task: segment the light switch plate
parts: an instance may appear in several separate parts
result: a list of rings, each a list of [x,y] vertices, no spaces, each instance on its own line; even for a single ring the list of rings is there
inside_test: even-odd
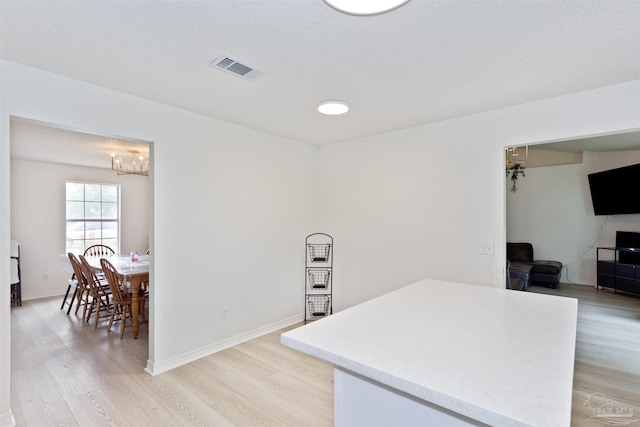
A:
[[[480,254],[483,255],[494,255],[494,242],[482,242],[480,248]]]

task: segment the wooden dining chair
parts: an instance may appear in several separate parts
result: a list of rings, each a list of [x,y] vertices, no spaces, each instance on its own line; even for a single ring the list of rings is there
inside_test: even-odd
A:
[[[95,310],[94,329],[97,328],[97,325],[100,318],[105,318],[109,317],[111,310],[113,306],[111,290],[106,280],[101,280],[83,255],[80,255],[79,258],[82,269],[82,272],[86,278],[89,288],[89,293],[90,301],[87,316],[85,320],[89,322],[92,314]]]
[[[101,265],[111,290],[113,306],[108,327],[109,332],[114,321],[119,320],[122,322],[120,326],[120,339],[123,339],[126,325],[126,319],[132,320],[132,297],[127,288],[125,279],[107,259],[100,259]],[[147,293],[140,291],[139,300],[139,312],[143,319],[142,323],[146,322],[145,309],[145,305],[147,298]]]
[[[110,247],[106,245],[101,244],[97,244],[88,247],[84,252],[84,257],[91,256],[98,256],[105,257],[115,255],[115,251]]]
[[[60,309],[63,310],[65,305],[68,305],[67,314],[69,314],[75,301],[78,288],[77,285],[76,275],[70,260],[67,253],[67,255],[61,255],[60,258],[61,263],[65,272],[71,276],[67,283],[67,289],[62,302]],[[73,294],[68,302],[67,301],[70,295],[72,288],[73,290]]]
[[[73,272],[73,277],[69,282],[74,284],[75,288],[68,308],[67,315],[71,311],[74,300],[76,301],[76,307],[75,314],[77,315],[81,305],[83,308],[82,318],[86,320],[87,310],[89,305],[90,291],[89,285],[86,277],[83,272],[81,264],[77,257],[73,253],[69,252],[67,255],[74,273]]]

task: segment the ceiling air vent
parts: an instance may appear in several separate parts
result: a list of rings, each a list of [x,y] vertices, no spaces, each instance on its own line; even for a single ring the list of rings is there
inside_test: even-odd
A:
[[[263,72],[243,64],[232,58],[227,56],[221,56],[212,61],[210,64],[211,67],[219,69],[243,78],[247,80],[254,80],[264,75]]]

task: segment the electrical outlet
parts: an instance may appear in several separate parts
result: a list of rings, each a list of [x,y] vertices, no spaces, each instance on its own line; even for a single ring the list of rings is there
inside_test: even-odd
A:
[[[494,242],[482,242],[480,248],[480,254],[483,255],[494,255]]]
[[[220,320],[227,320],[227,308],[222,308],[220,311]]]

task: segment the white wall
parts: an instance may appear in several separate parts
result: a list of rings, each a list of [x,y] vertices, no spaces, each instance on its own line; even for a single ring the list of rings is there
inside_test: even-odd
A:
[[[561,260],[563,267],[561,281],[587,285],[596,285],[596,247],[601,246],[614,246],[616,230],[640,231],[640,214],[628,215],[594,216],[587,175],[594,172],[640,163],[640,151],[625,151],[621,152],[584,152],[584,163],[567,166],[555,166],[525,169],[526,177],[519,180],[518,191],[514,193],[507,192],[507,241],[533,243],[535,259]],[[629,188],[621,191],[629,191],[633,183],[629,183]]]
[[[10,277],[9,265],[7,261],[10,257],[10,168],[9,164],[10,152],[10,134],[9,117],[5,114],[6,108],[3,103],[1,94],[4,84],[2,68],[0,65],[0,261],[0,284],[9,283]],[[4,292],[0,292],[0,427],[11,426],[15,425],[10,406],[11,348],[10,296]]]
[[[121,249],[124,254],[132,250],[143,253],[149,248],[149,178],[138,176],[118,176],[110,170],[23,160],[19,159],[11,159],[11,238],[20,242],[21,250],[22,291],[24,300],[59,295],[66,292],[69,276],[62,268],[59,256],[65,254],[65,182],[70,181],[117,184],[121,185]]]
[[[151,220],[149,237],[152,254],[151,332],[148,370],[158,372],[209,353],[244,338],[302,318],[302,298],[304,237],[317,229],[316,197],[309,191],[308,177],[316,172],[317,149],[311,146],[137,98],[2,60],[2,150],[8,154],[10,135],[6,132],[12,115],[94,134],[152,141],[153,167],[149,183],[152,194],[150,201]],[[8,253],[9,225],[9,191],[7,187],[1,197],[6,210],[1,215],[4,254]],[[3,384],[8,375],[8,342],[2,342]],[[0,159],[3,175],[9,183],[9,158]],[[8,301],[0,306],[0,316],[8,321]],[[222,322],[219,315],[221,307],[227,309],[228,319]],[[2,275],[8,278],[8,264],[1,263]]]
[[[335,241],[334,279],[335,307],[342,309],[426,277],[492,286],[493,278],[501,277],[500,268],[492,261],[502,253],[499,243],[503,229],[500,162],[501,146],[492,148],[484,144],[463,144],[464,137],[448,130],[446,122],[329,146],[322,150],[322,164],[326,175],[325,210],[326,229],[333,233]],[[480,245],[485,242],[495,242],[496,256],[478,256]]]
[[[335,309],[342,309],[423,278],[435,278],[495,287],[504,287],[505,231],[505,198],[504,147],[533,142],[552,141],[640,127],[640,81],[523,105],[323,147],[320,152],[325,185],[323,228],[335,237],[334,293]],[[494,255],[481,255],[481,247],[486,243],[494,243]]]

